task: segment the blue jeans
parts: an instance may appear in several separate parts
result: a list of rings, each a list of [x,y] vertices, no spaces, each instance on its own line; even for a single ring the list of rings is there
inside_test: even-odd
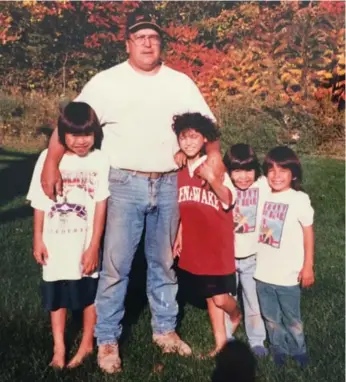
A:
[[[249,343],[251,347],[260,346],[264,346],[264,342],[266,338],[266,332],[264,323],[261,314],[257,294],[255,278],[253,278],[256,267],[256,256],[254,255],[241,259],[236,259],[236,268],[237,282],[240,282],[242,287],[242,295],[244,314],[245,328]]]
[[[151,311],[153,333],[162,334],[175,330],[178,305],[176,301],[177,285],[176,276],[172,267],[173,263],[172,248],[176,235],[179,219],[179,213],[177,200],[177,174],[164,175],[157,179],[152,179],[139,175],[132,171],[111,168],[109,178],[111,195],[108,201],[107,219],[104,246],[103,260],[96,299],[97,322],[95,330],[98,345],[116,343],[121,335],[122,329],[121,321],[124,315],[124,304],[132,262],[140,241],[144,226],[146,230],[144,248],[148,266],[147,271],[147,294]]]
[[[256,256],[253,255],[246,258],[240,259],[236,259],[236,266],[237,286],[240,281],[242,288],[242,296],[244,312],[244,319],[246,332],[250,346],[252,347],[259,346],[264,346],[264,342],[266,338],[266,332],[264,323],[261,314],[257,295],[256,282],[253,277],[256,267]],[[232,338],[231,334],[232,326],[231,322],[226,317],[226,328],[227,336],[230,340]]]
[[[306,353],[306,347],[300,310],[300,298],[301,294],[300,285],[290,286],[281,286],[265,283],[260,281],[256,281],[259,300],[262,314],[264,318],[266,327],[268,333],[271,351],[277,354],[284,354],[292,356],[299,355]]]

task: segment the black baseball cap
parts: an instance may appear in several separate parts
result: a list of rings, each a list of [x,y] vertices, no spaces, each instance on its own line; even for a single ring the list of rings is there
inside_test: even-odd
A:
[[[153,29],[161,35],[163,34],[163,29],[162,31],[161,23],[158,16],[152,13],[142,10],[137,9],[129,14],[127,18],[126,29],[127,33],[133,33],[141,29],[148,28]]]

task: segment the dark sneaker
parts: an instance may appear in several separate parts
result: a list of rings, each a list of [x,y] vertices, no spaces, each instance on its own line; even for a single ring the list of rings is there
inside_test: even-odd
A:
[[[274,363],[278,366],[283,366],[285,364],[286,360],[286,354],[280,353],[273,353],[273,357]]]
[[[251,348],[252,352],[256,355],[255,356],[262,358],[267,356],[269,352],[268,349],[263,346],[255,346]]]

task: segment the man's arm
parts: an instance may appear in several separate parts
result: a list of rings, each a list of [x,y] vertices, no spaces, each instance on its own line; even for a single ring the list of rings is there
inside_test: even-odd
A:
[[[55,129],[50,139],[47,156],[45,161],[41,175],[41,182],[42,188],[45,194],[52,200],[56,200],[56,195],[62,195],[62,182],[61,177],[58,166],[65,152],[65,148],[59,141],[57,129]]]
[[[207,164],[211,167],[214,174],[217,179],[222,183],[223,181],[224,174],[226,171],[226,169],[223,162],[220,147],[220,142],[221,141],[217,140],[212,142],[207,142],[205,147],[207,156]]]

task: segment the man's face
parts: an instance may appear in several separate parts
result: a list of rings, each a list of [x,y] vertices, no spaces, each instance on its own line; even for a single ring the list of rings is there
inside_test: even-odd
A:
[[[149,28],[141,29],[129,35],[129,38],[126,42],[126,50],[129,55],[129,59],[132,66],[136,69],[143,71],[152,71],[158,65],[160,61],[161,49],[161,38],[158,32]]]

